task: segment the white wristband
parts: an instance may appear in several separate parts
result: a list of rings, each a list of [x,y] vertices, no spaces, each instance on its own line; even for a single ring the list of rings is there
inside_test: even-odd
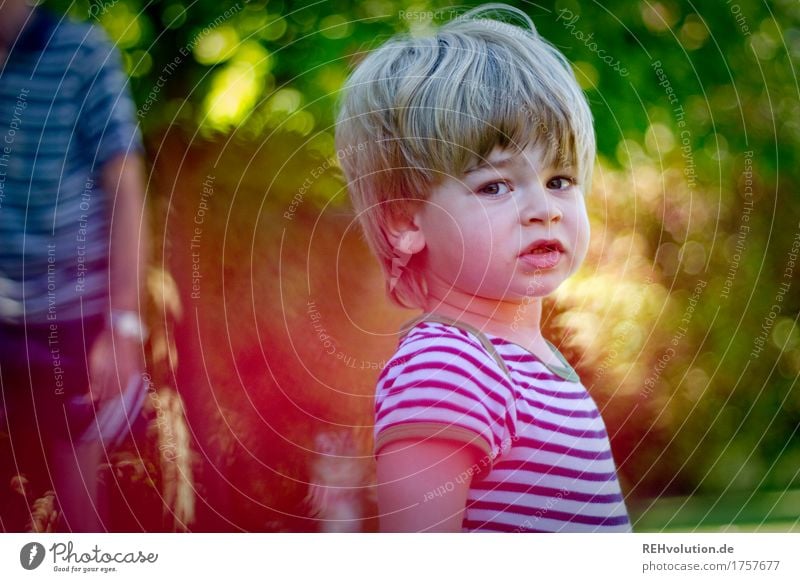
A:
[[[118,310],[112,309],[110,313],[110,324],[113,331],[117,334],[122,337],[133,339],[143,343],[147,338],[149,333],[147,328],[141,320],[137,312],[133,311]]]

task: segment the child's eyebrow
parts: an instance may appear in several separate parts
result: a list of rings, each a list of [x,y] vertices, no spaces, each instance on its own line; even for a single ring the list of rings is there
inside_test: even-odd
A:
[[[501,158],[487,160],[464,171],[465,175],[488,169],[496,169],[494,168],[504,169],[516,162],[518,156],[514,155],[508,155]]]

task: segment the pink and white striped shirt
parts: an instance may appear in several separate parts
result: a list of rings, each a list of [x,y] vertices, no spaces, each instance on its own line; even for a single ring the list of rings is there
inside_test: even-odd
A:
[[[484,334],[508,369],[510,378],[474,334],[445,323],[424,320],[409,331],[378,379],[376,399],[375,443],[376,457],[387,443],[404,438],[444,438],[477,447],[481,452],[481,460],[455,480],[472,478],[463,523],[463,531],[526,532],[630,532],[631,526],[618,480],[607,433],[596,405],[569,364],[553,345],[549,344],[565,367],[547,366],[523,347],[489,334]],[[430,502],[454,488],[451,481],[423,495],[421,503]]]

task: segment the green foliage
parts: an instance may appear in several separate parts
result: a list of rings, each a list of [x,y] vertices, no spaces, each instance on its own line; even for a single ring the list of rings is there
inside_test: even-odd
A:
[[[795,2],[784,0],[770,4],[745,0],[704,6],[681,2],[617,2],[610,6],[573,0],[553,3],[511,2],[529,12],[542,35],[561,49],[574,64],[593,104],[601,154],[621,165],[629,162],[619,146],[626,139],[663,148],[682,145],[674,109],[683,107],[692,151],[697,152],[698,174],[714,179],[729,175],[726,166],[735,151],[756,150],[767,174],[772,174],[779,163],[795,166],[800,134],[800,108],[792,59],[797,53],[798,10]],[[330,133],[337,91],[358,55],[397,31],[420,32],[477,3],[473,1],[451,7],[431,2],[405,3],[386,0],[349,4],[329,1],[298,3],[277,1],[195,2],[124,0],[53,0],[47,3],[78,18],[94,20],[104,26],[123,52],[138,103],[145,104],[155,88],[160,90],[142,122],[151,131],[176,122],[218,131],[241,126],[253,138],[276,127],[306,135],[321,131]],[[251,69],[229,92],[229,101],[244,100],[234,115],[208,118],[208,96],[217,81],[231,83],[237,71]],[[653,63],[661,63],[665,76],[658,78]],[[667,84],[674,92],[675,102],[668,101]]]

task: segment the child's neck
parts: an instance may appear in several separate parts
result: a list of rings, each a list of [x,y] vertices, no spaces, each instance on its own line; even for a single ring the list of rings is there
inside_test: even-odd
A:
[[[560,363],[546,344],[541,332],[541,323],[542,301],[540,297],[531,297],[521,302],[501,301],[466,295],[452,289],[439,293],[434,289],[429,288],[429,293],[424,311],[447,317],[473,326],[486,333],[497,336],[520,345],[547,363]]]

